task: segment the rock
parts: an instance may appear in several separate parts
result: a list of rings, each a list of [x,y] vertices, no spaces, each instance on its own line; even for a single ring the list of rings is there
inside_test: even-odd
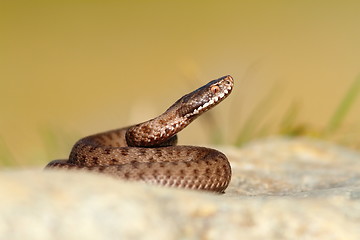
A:
[[[33,170],[1,170],[0,175],[0,239],[167,239],[210,239],[360,239],[360,153],[331,144],[308,139],[294,139],[276,138],[254,142],[240,149],[232,147],[224,147],[220,149],[226,153],[232,163],[233,177],[227,192],[222,195],[187,190],[173,189],[136,183],[124,182],[106,176],[87,173]]]
[[[230,160],[233,172],[233,178],[227,192],[232,194],[251,195],[292,195],[296,194],[313,195],[323,194],[325,190],[349,186],[360,186],[360,153],[333,144],[304,138],[271,138],[264,140],[249,144],[241,150],[234,148],[223,148]]]

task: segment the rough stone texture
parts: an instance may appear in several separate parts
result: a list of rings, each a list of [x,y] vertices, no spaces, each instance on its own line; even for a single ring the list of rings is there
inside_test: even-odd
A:
[[[227,193],[253,196],[254,195],[288,195],[301,194],[304,196],[315,196],[323,194],[330,189],[338,189],[342,187],[353,186],[360,186],[360,153],[338,146],[329,143],[301,138],[296,139],[276,138],[271,138],[263,141],[251,143],[241,150],[230,148],[223,148],[230,160],[235,177],[232,181]]]
[[[0,175],[0,239],[152,239],[161,240],[184,239],[188,240],[197,239],[215,240],[253,239],[360,239],[360,153],[327,143],[306,139],[291,139],[275,138],[252,143],[241,149],[226,147],[221,149],[229,156],[233,170],[233,179],[225,195],[217,195],[209,193],[167,188],[136,183],[126,183],[104,176],[74,172],[45,172],[40,169],[30,170],[1,170]]]

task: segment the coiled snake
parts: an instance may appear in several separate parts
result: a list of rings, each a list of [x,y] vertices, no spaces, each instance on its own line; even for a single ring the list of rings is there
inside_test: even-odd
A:
[[[89,136],[79,140],[73,147],[68,160],[54,160],[47,165],[45,169],[72,169],[93,171],[111,175],[124,180],[141,181],[168,186],[204,190],[218,192],[224,192],[231,179],[231,168],[226,156],[217,150],[203,147],[191,146],[175,146],[177,139],[176,134],[184,128],[200,115],[215,106],[231,93],[233,86],[233,80],[231,76],[225,76],[212,81],[179,99],[161,115],[148,121],[135,125]]]

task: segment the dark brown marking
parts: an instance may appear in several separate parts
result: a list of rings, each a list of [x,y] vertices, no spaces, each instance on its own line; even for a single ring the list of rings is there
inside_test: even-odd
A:
[[[145,132],[145,135],[149,135],[150,134],[152,129],[145,125],[144,124],[141,128],[141,130],[144,134]]]
[[[156,149],[155,154],[156,156],[160,158],[161,157],[163,156],[162,150],[160,149]]]
[[[140,163],[135,160],[134,160],[130,162],[133,168],[134,167],[136,170],[138,168],[139,164]]]
[[[121,153],[123,156],[127,156],[129,154],[129,150],[127,149],[121,149]]]
[[[97,148],[98,147],[91,147],[89,150],[90,153],[94,152]]]
[[[101,166],[97,169],[101,172],[105,172],[103,171],[107,168],[105,166]]]
[[[167,125],[167,123],[164,119],[160,119],[158,120],[161,125]]]
[[[179,187],[181,183],[180,181],[176,181],[174,186]]]
[[[82,144],[80,146],[80,150],[83,151],[86,147],[87,149],[88,145]]]
[[[169,135],[171,133],[171,129],[167,128],[165,130],[166,135]]]
[[[224,170],[224,175],[231,175],[231,169],[225,164],[223,164],[222,167]]]
[[[147,151],[145,148],[140,148],[139,151],[138,150],[140,156],[142,156],[146,155]]]

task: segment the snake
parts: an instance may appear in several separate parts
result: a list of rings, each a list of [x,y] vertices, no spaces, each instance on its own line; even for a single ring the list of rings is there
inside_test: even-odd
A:
[[[180,98],[163,113],[157,117],[141,123],[122,128],[87,136],[77,141],[72,148],[68,159],[54,160],[46,165],[45,169],[80,170],[106,174],[127,181],[140,181],[150,184],[156,184],[168,187],[173,187],[223,193],[231,181],[231,167],[226,155],[219,151],[211,148],[196,146],[177,145],[177,133],[183,129],[199,116],[215,106],[227,97],[233,89],[234,79],[229,75],[214,80],[187,94]]]

